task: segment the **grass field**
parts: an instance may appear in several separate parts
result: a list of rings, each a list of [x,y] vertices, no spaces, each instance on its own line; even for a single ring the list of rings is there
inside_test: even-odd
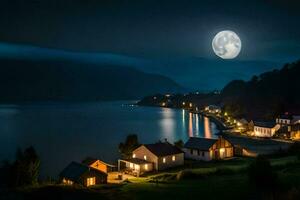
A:
[[[132,178],[128,182],[121,185],[104,185],[91,188],[72,187],[57,185],[45,185],[37,187],[20,189],[17,191],[6,191],[5,195],[2,194],[1,199],[70,199],[74,200],[79,199],[141,199],[145,200],[176,199],[186,200],[191,199],[232,199],[259,199],[253,186],[248,183],[247,168],[253,159],[238,158],[234,160],[193,164],[188,162],[184,168],[173,169],[172,171],[164,172],[157,174],[153,174],[146,177]],[[293,199],[300,199],[300,163],[296,157],[291,156],[287,157],[270,159],[271,165],[278,175],[278,180],[279,186],[275,191],[273,196],[265,196],[261,199],[282,199],[286,200]],[[188,173],[182,176],[178,175],[183,171]]]

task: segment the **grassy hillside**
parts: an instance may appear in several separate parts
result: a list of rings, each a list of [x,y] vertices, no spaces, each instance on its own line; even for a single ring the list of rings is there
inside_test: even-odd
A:
[[[247,169],[253,159],[242,158],[234,160],[205,163],[193,164],[188,165],[184,168],[194,174],[191,176],[186,175],[180,177],[178,173],[182,173],[182,167],[174,170],[144,177],[130,179],[129,182],[122,185],[104,185],[91,188],[72,187],[57,185],[45,185],[37,187],[26,188],[20,189],[16,191],[2,192],[3,199],[15,198],[36,199],[121,199],[147,199],[154,199],[158,200],[163,199],[228,199],[270,199],[269,196],[259,195],[248,180]],[[278,175],[278,187],[274,188],[272,199],[286,200],[299,199],[300,195],[300,163],[296,157],[290,156],[281,158],[274,158],[270,160],[272,166]]]

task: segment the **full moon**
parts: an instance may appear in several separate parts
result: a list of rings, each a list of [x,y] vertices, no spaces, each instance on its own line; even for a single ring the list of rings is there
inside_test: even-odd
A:
[[[241,45],[242,47],[241,41],[239,37],[236,33],[232,31],[226,30],[227,31],[222,31],[217,34],[214,38],[212,42],[212,47],[216,55],[222,58],[223,59],[232,59],[238,56],[241,50]]]

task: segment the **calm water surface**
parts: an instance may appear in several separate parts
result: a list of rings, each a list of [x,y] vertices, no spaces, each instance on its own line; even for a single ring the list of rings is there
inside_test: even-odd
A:
[[[57,176],[60,170],[72,161],[79,161],[88,156],[92,156],[97,157],[109,162],[114,162],[118,157],[118,146],[119,142],[124,141],[127,135],[131,133],[137,134],[141,143],[152,143],[166,138],[171,142],[181,139],[185,142],[190,136],[200,137],[215,138],[217,131],[215,124],[211,123],[208,118],[181,110],[164,108],[146,107],[129,106],[125,104],[130,102],[107,102],[103,103],[61,105],[26,105],[18,106],[14,105],[0,106],[0,160],[6,159],[10,160],[14,157],[17,147],[25,147],[32,145],[37,149],[42,161],[42,175]]]

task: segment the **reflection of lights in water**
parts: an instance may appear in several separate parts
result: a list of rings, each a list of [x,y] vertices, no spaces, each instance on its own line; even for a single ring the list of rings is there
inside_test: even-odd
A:
[[[185,115],[186,113],[184,109],[182,111],[182,132],[183,134],[186,130],[185,119]]]
[[[212,138],[211,127],[210,126],[210,122],[209,118],[205,117],[204,118],[204,137],[207,138]]]
[[[193,122],[192,113],[189,113],[189,127],[188,131],[189,133],[189,137],[193,137]]]
[[[162,118],[160,122],[160,125],[162,130],[162,134],[163,134],[162,138],[166,138],[172,141],[174,140],[174,136],[175,130],[176,120],[174,118],[174,110],[167,108],[163,108],[161,114],[162,112]]]
[[[185,124],[185,110],[183,108],[182,113],[182,120],[184,126]]]
[[[198,114],[194,115],[196,116],[195,120],[196,118],[195,127],[196,125],[195,129],[196,128],[195,132],[196,136],[199,136],[199,115]]]

